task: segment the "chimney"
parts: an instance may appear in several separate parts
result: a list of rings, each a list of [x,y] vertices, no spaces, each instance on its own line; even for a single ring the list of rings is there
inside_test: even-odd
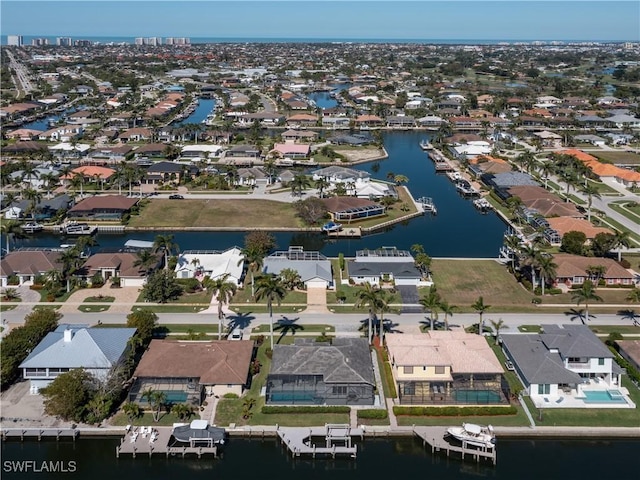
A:
[[[67,343],[71,342],[73,336],[73,332],[70,328],[66,328],[64,331],[64,335],[63,338],[65,343]]]

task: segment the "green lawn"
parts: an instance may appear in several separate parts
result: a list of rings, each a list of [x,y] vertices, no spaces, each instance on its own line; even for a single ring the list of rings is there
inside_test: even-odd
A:
[[[112,303],[115,301],[115,297],[109,296],[97,295],[99,296],[94,296],[88,297],[83,300],[83,303]]]
[[[191,305],[169,304],[157,305],[151,304],[147,306],[133,306],[131,311],[145,310],[149,310],[158,313],[195,313],[199,312],[208,308],[208,305]]]
[[[175,423],[186,421],[180,419],[172,413],[167,413],[162,411],[158,422],[154,422],[153,417],[151,413],[145,413],[139,418],[132,420],[127,417],[124,413],[120,412],[115,415],[109,420],[109,424],[115,426],[124,426],[128,425],[139,426],[171,426]],[[197,415],[191,418],[197,418]]]
[[[104,312],[108,310],[109,310],[110,306],[108,305],[88,304],[90,305],[79,305],[78,310],[84,313],[95,313]]]
[[[331,333],[335,332],[335,327],[330,325],[318,324],[312,324],[308,325],[307,324],[303,325],[297,325],[297,330],[303,332],[307,333],[312,332],[317,332],[318,334],[325,333]],[[261,334],[268,333],[270,328],[269,325],[262,324],[258,326],[251,329],[251,334]],[[274,328],[276,332],[282,331],[282,328],[276,329],[278,324],[274,324]],[[296,328],[292,329],[288,329],[295,332]]]
[[[522,407],[518,405],[516,415],[482,416],[424,416],[397,416],[398,426],[410,426],[414,425],[421,426],[431,426],[450,425],[454,424],[458,425],[464,422],[488,424],[495,426],[529,426],[530,424]]]
[[[264,299],[257,301],[251,297],[251,290],[250,279],[244,289],[238,289],[231,302],[231,306],[241,306],[248,303],[266,306],[266,299]],[[307,299],[307,295],[306,291],[287,291],[285,296],[280,305],[292,304],[297,305],[302,305],[306,306]],[[277,303],[273,302],[274,313],[278,307]]]
[[[630,220],[636,223],[640,223],[640,206],[634,203],[632,207],[626,206],[630,204],[627,202],[616,203],[618,202],[609,203],[609,207],[615,211],[623,215]]]

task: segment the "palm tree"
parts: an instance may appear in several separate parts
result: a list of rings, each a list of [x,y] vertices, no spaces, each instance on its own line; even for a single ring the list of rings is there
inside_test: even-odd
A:
[[[538,250],[533,246],[525,245],[521,250],[521,254],[520,258],[523,264],[529,266],[531,272],[532,284],[532,289],[536,289],[536,269],[538,268],[541,255],[539,250]]]
[[[629,232],[620,230],[614,230],[614,237],[613,242],[614,248],[618,248],[618,262],[622,261],[621,260],[621,247],[630,248],[631,244],[631,240]]]
[[[313,186],[319,190],[319,195],[322,199],[324,190],[325,189],[330,186],[330,182],[325,178],[327,177],[319,177],[315,182]]]
[[[640,303],[640,288],[638,287],[634,287],[629,293],[626,298],[627,301],[634,303]]]
[[[586,184],[580,191],[587,196],[588,214],[588,221],[592,220],[591,219],[591,210],[593,198],[601,199],[601,196],[597,187],[591,184]]]
[[[355,303],[356,308],[361,308],[367,306],[369,314],[368,319],[368,339],[370,344],[373,342],[373,320],[376,315],[377,310],[381,302],[380,301],[382,294],[382,290],[377,285],[373,285],[366,281],[356,292],[356,297],[357,299]]]
[[[586,321],[583,321],[584,324],[588,323],[589,319],[589,302],[594,301],[604,301],[601,297],[596,294],[596,288],[591,280],[586,280],[579,289],[575,291],[571,299],[577,302],[578,307],[581,303],[585,303],[585,315]]]
[[[214,290],[218,304],[218,318],[219,322],[218,329],[218,340],[222,339],[221,338],[223,327],[222,321],[224,317],[223,309],[223,305],[230,302],[237,290],[237,286],[235,283],[228,281],[230,275],[227,273],[219,277],[214,280],[208,277],[205,279],[204,284],[205,288]]]
[[[520,251],[521,245],[521,241],[517,235],[507,235],[504,239],[504,245],[508,250],[511,255],[511,270],[514,271],[515,269],[515,264],[516,256]]]
[[[383,345],[385,336],[384,317],[384,312],[389,312],[390,308],[390,302],[392,298],[391,293],[386,291],[382,291],[378,300],[377,308],[380,313],[379,322],[378,328],[379,328],[378,334],[379,334],[381,345]]]
[[[148,274],[151,267],[157,263],[157,257],[147,249],[143,249],[136,253],[137,258],[134,262],[132,266],[141,267],[145,274]]]
[[[162,251],[164,255],[164,269],[168,270],[169,255],[178,250],[178,245],[174,241],[174,236],[170,234],[165,235],[156,235],[153,246],[155,252]]]
[[[311,182],[308,176],[301,173],[297,173],[294,177],[291,182],[292,193],[295,195],[296,193],[300,196],[303,190],[311,186]]]
[[[266,299],[270,320],[270,344],[272,350],[273,348],[273,305],[274,299],[279,306],[286,294],[286,290],[282,284],[280,278],[273,274],[265,274],[258,277],[256,284],[256,300]]]
[[[555,173],[555,167],[551,161],[547,160],[541,164],[541,167],[540,171],[543,176],[543,178],[545,182],[545,189],[549,188],[548,187],[548,182],[549,176]]]
[[[404,183],[408,183],[409,180],[407,176],[400,174],[398,174],[394,176],[393,180],[395,183],[398,186]]]
[[[556,276],[556,270],[558,266],[553,260],[553,257],[550,255],[541,255],[538,260],[537,265],[540,277],[542,295],[544,296],[545,292],[545,286],[547,282],[555,280]]]
[[[141,408],[137,403],[133,402],[128,402],[123,405],[122,410],[132,423],[135,419],[140,417],[141,413]]]
[[[250,248],[244,247],[241,252],[242,258],[239,260],[238,265],[245,262],[248,266],[248,271],[251,275],[251,295],[254,300],[255,298],[255,274],[261,270],[264,260],[264,254],[260,249],[256,248]]]
[[[167,397],[166,393],[162,391],[153,391],[151,395],[150,402],[152,406],[153,412],[153,418],[154,422],[158,422],[159,420],[161,408],[165,404]]]
[[[175,403],[171,408],[171,413],[177,416],[181,420],[189,419],[194,413],[193,407],[184,403]]]
[[[497,320],[499,321],[490,320],[491,323],[495,331],[495,340],[496,346],[498,343],[500,330],[503,329],[508,328],[508,327],[502,319]]]
[[[26,238],[26,235],[20,224],[17,220],[4,220],[4,218],[0,224],[0,228],[2,233],[6,238],[6,252],[10,254],[10,243],[11,239],[17,239]]]
[[[449,330],[448,317],[453,316],[453,312],[458,308],[454,305],[450,305],[446,300],[441,300],[439,304],[439,307],[442,311],[444,315],[444,322],[445,330]]]
[[[441,299],[440,295],[437,291],[435,285],[432,285],[430,288],[429,293],[421,298],[419,302],[426,311],[427,309],[429,313],[430,325],[430,329],[433,331],[435,328],[435,322],[438,317],[438,313],[437,309],[439,308],[441,303]]]
[[[471,307],[477,312],[479,313],[479,325],[478,332],[481,336],[483,333],[484,326],[483,319],[483,313],[488,310],[492,306],[484,304],[483,296],[479,296],[478,298]]]
[[[83,187],[85,179],[84,177],[85,176],[80,173],[76,173],[71,177],[70,182],[71,187],[75,190],[80,189],[80,196],[82,199],[83,195]]]
[[[34,220],[38,202],[39,203],[42,199],[42,195],[39,191],[29,188],[24,191],[22,195],[24,199],[29,200],[29,205],[27,209],[27,213],[29,213]]]

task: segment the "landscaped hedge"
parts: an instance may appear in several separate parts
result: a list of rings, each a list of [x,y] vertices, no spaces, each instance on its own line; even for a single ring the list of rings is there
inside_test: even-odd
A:
[[[640,372],[638,372],[630,362],[620,355],[615,346],[608,345],[610,351],[615,355],[615,360],[617,364],[621,367],[625,369],[627,374],[631,380],[640,385]]]
[[[346,413],[346,414],[350,413],[350,407],[346,406],[272,406],[263,406],[261,410],[262,414],[295,414],[334,413],[339,414]]]
[[[441,407],[423,407],[419,406],[411,407],[394,406],[393,408],[395,415],[400,416],[486,416],[509,415],[514,415],[518,412],[515,406],[495,407],[459,407],[455,406]]]
[[[388,414],[387,410],[383,409],[365,409],[363,410],[357,410],[357,417],[360,419],[388,419]]]

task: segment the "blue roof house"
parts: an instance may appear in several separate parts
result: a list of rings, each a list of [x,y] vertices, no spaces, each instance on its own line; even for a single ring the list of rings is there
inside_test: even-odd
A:
[[[125,359],[129,350],[129,340],[136,333],[136,328],[90,328],[86,325],[71,325],[61,324],[55,331],[48,333],[23,362],[20,366],[24,378],[30,381],[30,394],[38,394],[39,390],[47,386],[59,375],[74,369],[81,368],[94,376],[97,380],[105,380],[112,368],[122,363]]]

